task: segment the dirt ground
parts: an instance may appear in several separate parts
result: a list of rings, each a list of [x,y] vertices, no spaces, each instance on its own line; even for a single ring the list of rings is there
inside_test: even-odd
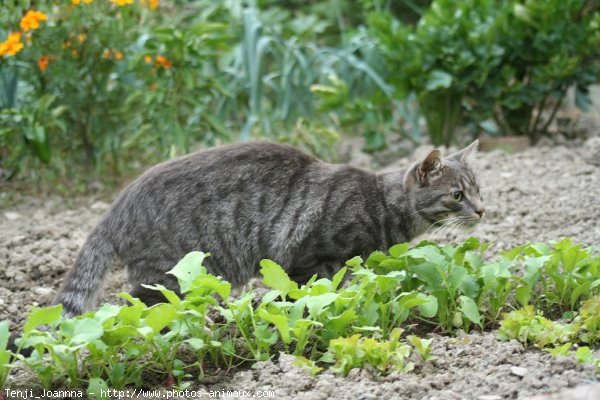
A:
[[[498,341],[493,332],[452,337],[434,336],[433,354],[438,358],[427,366],[410,373],[376,377],[367,370],[353,371],[345,379],[325,372],[314,377],[291,364],[289,356],[282,355],[275,361],[259,363],[250,369],[238,371],[216,382],[193,385],[197,389],[220,390],[274,391],[277,399],[403,399],[477,399],[484,400],[524,398],[545,393],[556,393],[563,389],[597,382],[600,378],[593,368],[584,366],[569,358],[556,358],[534,349],[525,349],[519,343]],[[588,245],[600,245],[600,137],[593,137],[584,142],[554,146],[544,145],[514,154],[497,151],[479,154],[474,166],[478,172],[486,210],[485,221],[470,232],[448,232],[443,230],[420,237],[453,243],[474,235],[493,243],[491,251],[508,248],[532,241],[554,241],[566,237]],[[29,306],[44,306],[49,304],[88,233],[110,204],[93,197],[70,199],[56,197],[42,198],[24,197],[13,207],[0,209],[0,320],[10,319],[12,329],[19,329]],[[110,294],[126,289],[123,269],[115,269],[106,286],[104,299],[111,299]],[[427,152],[428,148],[419,148],[411,158],[397,160],[394,164],[404,164]],[[374,161],[364,154],[350,161],[361,166]],[[22,375],[9,381],[9,385],[23,385]],[[566,394],[555,398],[576,398]]]

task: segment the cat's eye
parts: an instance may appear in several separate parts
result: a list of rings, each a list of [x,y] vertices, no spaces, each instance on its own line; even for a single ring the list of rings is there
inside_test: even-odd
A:
[[[452,194],[453,199],[458,202],[459,200],[460,202],[463,198],[463,192],[461,191],[454,191]]]

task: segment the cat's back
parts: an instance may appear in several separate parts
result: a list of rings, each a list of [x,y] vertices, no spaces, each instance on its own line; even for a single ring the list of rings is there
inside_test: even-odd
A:
[[[158,181],[162,180],[171,181],[182,179],[182,183],[186,181],[231,182],[231,178],[240,175],[245,178],[260,181],[260,175],[267,177],[274,177],[294,172],[299,169],[303,169],[310,165],[323,164],[316,158],[290,146],[268,142],[251,142],[225,145],[206,149],[159,164],[146,171],[138,180],[141,185],[149,181]]]
[[[197,196],[213,201],[222,200],[232,194],[283,190],[308,179],[308,176],[321,176],[329,165],[306,153],[287,145],[261,141],[223,145],[202,150],[158,164],[147,170],[124,189],[113,204],[112,211],[120,213],[132,208],[145,204],[152,205],[188,201]]]

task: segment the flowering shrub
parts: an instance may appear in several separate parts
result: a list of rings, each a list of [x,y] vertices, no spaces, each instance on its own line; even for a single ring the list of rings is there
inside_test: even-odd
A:
[[[193,114],[183,101],[188,95],[191,108],[197,108],[203,97],[188,92],[183,80],[189,80],[202,65],[210,64],[215,55],[207,55],[203,45],[204,39],[228,47],[219,37],[222,26],[207,27],[203,37],[180,37],[183,32],[161,27],[175,18],[169,13],[159,13],[160,2],[156,0],[69,0],[40,5],[40,9],[29,9],[25,0],[9,8],[0,19],[1,24],[12,29],[0,45],[0,92],[5,100],[0,103],[0,157],[7,167],[18,166],[20,161],[37,162],[26,157],[32,149],[39,161],[52,162],[52,168],[66,175],[71,168],[68,164],[76,154],[79,161],[90,166],[102,164],[102,169],[118,171],[124,154],[135,149],[139,157],[158,158],[147,149],[145,155],[143,149],[150,142],[163,148],[164,155],[186,151],[193,141],[213,136],[210,127],[197,117],[206,110],[197,111],[195,120],[187,120],[184,113]],[[59,153],[60,157],[50,157],[53,152]]]

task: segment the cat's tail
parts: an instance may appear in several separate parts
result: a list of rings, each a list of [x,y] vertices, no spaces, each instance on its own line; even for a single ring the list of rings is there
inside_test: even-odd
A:
[[[97,293],[101,287],[106,274],[116,258],[116,254],[112,243],[109,238],[109,234],[105,233],[105,226],[101,222],[88,237],[77,257],[75,264],[67,276],[64,285],[56,297],[53,304],[63,304],[63,314],[68,317],[81,314],[89,309],[94,305]]]

